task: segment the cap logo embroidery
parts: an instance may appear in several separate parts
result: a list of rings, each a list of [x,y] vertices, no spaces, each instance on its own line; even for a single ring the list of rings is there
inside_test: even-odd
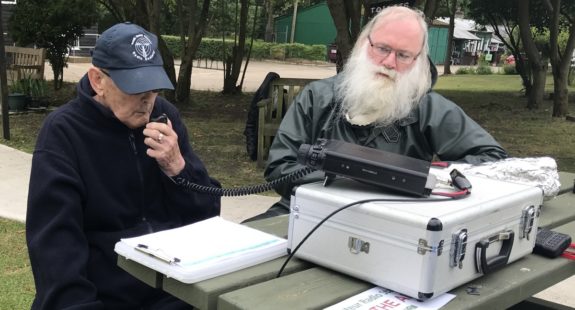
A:
[[[131,45],[134,47],[134,51],[132,52],[133,56],[140,60],[147,61],[151,60],[155,54],[155,50],[153,49],[151,40],[147,36],[143,34],[138,34],[133,37]]]

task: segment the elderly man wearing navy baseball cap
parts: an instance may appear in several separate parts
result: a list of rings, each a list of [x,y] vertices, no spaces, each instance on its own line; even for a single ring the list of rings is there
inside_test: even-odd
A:
[[[26,227],[27,243],[37,292],[31,309],[89,308],[94,309],[178,309],[191,307],[183,302],[134,278],[118,267],[113,245],[121,239],[185,225],[220,214],[220,197],[181,190],[173,179],[182,177],[205,186],[219,187],[220,183],[210,177],[203,163],[192,150],[186,128],[175,106],[158,95],[159,91],[174,88],[164,70],[156,36],[137,25],[130,23],[119,23],[103,32],[92,53],[92,66],[77,85],[77,96],[48,115],[39,134],[33,156],[30,180]],[[161,115],[167,116],[166,122],[153,121]]]

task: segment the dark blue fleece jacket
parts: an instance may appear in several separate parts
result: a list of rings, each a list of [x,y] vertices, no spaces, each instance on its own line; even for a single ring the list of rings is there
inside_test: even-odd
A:
[[[147,155],[142,128],[130,129],[118,120],[109,109],[93,100],[94,93],[85,75],[77,87],[78,96],[48,115],[39,134],[32,161],[26,227],[27,242],[36,288],[33,309],[135,309],[152,303],[165,295],[134,278],[118,267],[113,245],[122,238],[135,236],[184,225],[220,214],[220,198],[181,190],[160,170],[156,160]],[[152,118],[166,112],[179,138],[179,146],[187,164],[180,175],[195,183],[220,187],[219,183],[209,177],[204,165],[192,150],[186,128],[174,106],[163,98],[157,97],[152,114]]]

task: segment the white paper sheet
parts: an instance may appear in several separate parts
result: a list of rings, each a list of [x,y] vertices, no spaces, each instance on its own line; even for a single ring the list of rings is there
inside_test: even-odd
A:
[[[456,295],[446,293],[429,300],[422,302],[420,302],[415,299],[411,298],[381,287],[375,287],[347,299],[334,305],[324,309],[325,310],[374,310],[379,309],[416,310],[432,310],[439,309],[453,299]]]

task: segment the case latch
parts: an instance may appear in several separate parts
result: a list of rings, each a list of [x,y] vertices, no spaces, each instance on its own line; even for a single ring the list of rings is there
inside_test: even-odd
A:
[[[454,267],[458,266],[461,270],[462,266],[462,262],[465,256],[467,241],[468,240],[467,229],[462,229],[452,234],[452,238],[450,250],[450,267]]]
[[[525,238],[529,239],[530,234],[533,228],[535,219],[537,215],[537,212],[535,206],[531,205],[523,209],[520,223],[519,236],[520,239]]]
[[[428,252],[434,253],[434,252],[439,256],[442,254],[444,241],[442,240],[438,243],[437,247],[431,246],[433,245],[428,244],[427,240],[426,240],[422,238],[418,240],[417,254],[424,255]]]
[[[367,254],[369,253],[369,249],[370,245],[369,242],[366,242],[358,238],[352,237],[350,236],[348,240],[348,246],[350,250],[351,253],[355,254],[359,254],[360,252],[364,252]]]

